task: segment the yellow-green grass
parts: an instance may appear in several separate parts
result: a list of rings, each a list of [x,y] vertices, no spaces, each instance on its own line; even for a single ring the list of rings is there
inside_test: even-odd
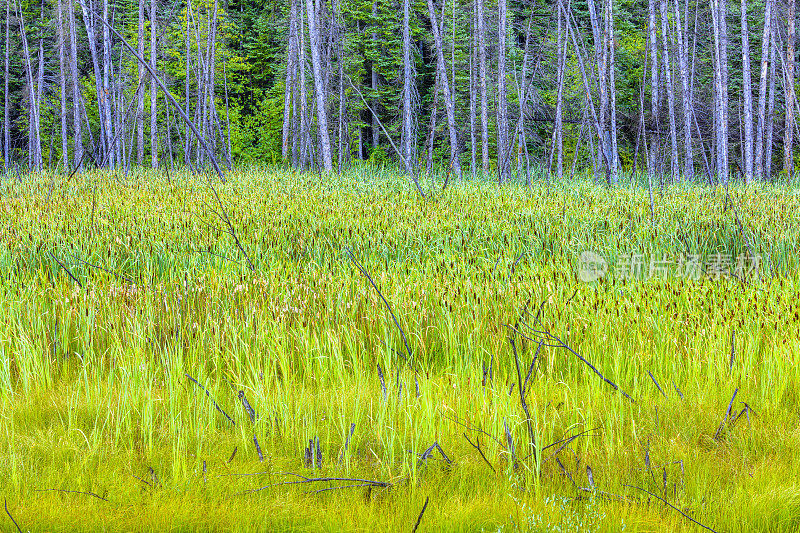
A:
[[[792,531],[800,529],[800,275],[800,196],[771,187],[725,190],[683,186],[656,192],[651,217],[648,191],[630,187],[611,190],[584,182],[529,189],[474,181],[435,189],[423,200],[403,176],[365,170],[334,178],[254,169],[231,174],[215,187],[255,273],[216,214],[220,207],[205,180],[184,175],[144,174],[126,179],[99,172],[70,179],[44,174],[2,184],[0,240],[0,490],[22,531],[194,531],[317,530],[410,531],[429,497],[418,531],[653,531],[694,531],[701,527],[635,486],[659,496],[703,524],[718,531]],[[621,279],[613,274],[590,284],[577,279],[578,255],[591,249],[613,262],[634,251],[649,257],[753,253],[765,258],[760,279]],[[518,392],[516,365],[509,339],[527,304],[529,326],[541,305],[540,323],[632,397],[630,402],[564,348],[542,347],[528,389],[527,403],[536,446],[532,446]],[[390,489],[355,487],[308,494],[337,484],[268,485],[297,479],[286,472],[312,477],[358,478],[392,483]],[[349,248],[390,304],[408,339],[414,365],[380,296],[349,258]],[[324,462],[319,469],[304,465],[304,448],[318,436]],[[516,335],[523,381],[537,345]],[[260,417],[252,425],[236,394],[241,389]],[[237,424],[233,426],[186,373],[197,379]],[[436,441],[453,464],[436,452],[423,463],[419,457]],[[717,433],[736,389],[731,415],[743,415]],[[479,441],[490,467],[464,437]],[[516,469],[505,434],[506,424],[514,441]],[[4,513],[0,531],[17,530]],[[547,445],[584,432],[564,447]],[[265,459],[259,462],[252,435],[256,435]],[[343,442],[356,424],[346,453]],[[384,398],[378,364],[388,391]],[[492,379],[483,379],[492,360]]]

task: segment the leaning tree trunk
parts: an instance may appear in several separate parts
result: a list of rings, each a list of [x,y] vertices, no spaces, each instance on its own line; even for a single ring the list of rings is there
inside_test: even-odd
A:
[[[320,39],[317,16],[318,8],[315,4],[315,0],[306,0],[310,44],[312,59],[312,65],[315,88],[315,94],[321,156],[324,170],[327,174],[332,171],[332,157],[328,126],[326,88],[323,79],[324,74],[321,60]]]
[[[793,139],[795,123],[794,117],[795,107],[795,92],[794,88],[795,80],[794,72],[795,60],[795,32],[796,0],[789,0],[788,5],[787,28],[787,46],[786,79],[784,83],[785,91],[786,108],[784,142],[784,167],[788,179],[792,180],[794,171],[793,158]]]
[[[17,6],[18,11],[17,15],[19,23],[21,40],[23,44],[23,57],[25,69],[26,83],[28,87],[29,111],[28,140],[28,167],[32,170],[41,170],[38,166],[37,151],[37,144],[40,147],[37,103],[37,97],[32,69],[30,53],[21,9]]]
[[[292,99],[293,87],[295,80],[296,59],[297,49],[297,0],[290,0],[289,32],[288,36],[287,57],[287,69],[285,78],[284,99],[284,117],[282,129],[282,160],[286,160],[289,154],[289,139],[291,120]]]

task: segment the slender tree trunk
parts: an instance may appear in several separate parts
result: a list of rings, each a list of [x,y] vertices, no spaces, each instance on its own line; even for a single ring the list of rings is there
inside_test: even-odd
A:
[[[768,83],[768,75],[769,57],[771,48],[772,36],[771,24],[772,20],[772,13],[775,7],[775,0],[766,0],[760,65],[760,73],[757,128],[755,140],[755,155],[756,179],[761,180],[765,180],[764,149],[766,118],[765,118]]]
[[[297,53],[297,0],[290,0],[289,33],[288,37],[287,58],[287,69],[285,79],[284,112],[284,116],[282,130],[282,158],[285,162],[289,153],[289,141],[293,86],[295,82],[296,59]]]
[[[651,61],[651,112],[652,130],[650,142],[650,152],[648,155],[648,173],[652,176],[657,174],[657,162],[658,154],[661,142],[660,137],[660,126],[659,122],[660,104],[660,95],[659,64],[657,46],[656,5],[656,0],[648,0],[648,6],[649,12],[648,25],[649,41]]]
[[[671,180],[676,183],[679,179],[679,171],[678,150],[674,90],[671,67],[672,59],[672,55],[669,49],[669,40],[668,11],[667,0],[660,0],[662,39],[663,55],[664,77],[666,84],[670,130],[671,156]]]
[[[37,149],[37,144],[40,148],[38,116],[36,87],[32,70],[31,59],[22,11],[17,4],[17,16],[20,29],[20,36],[23,46],[23,58],[25,67],[26,83],[28,88],[29,110],[28,141],[28,168],[35,171],[41,170],[38,165],[37,155],[41,149]]]
[[[713,19],[714,35],[716,87],[715,95],[716,169],[719,183],[727,186],[728,180],[729,163],[728,152],[728,117],[729,113],[728,88],[728,72],[727,49],[728,42],[727,31],[727,0],[713,0],[711,9]]]
[[[606,0],[606,45],[609,59],[608,64],[608,73],[610,100],[609,104],[610,108],[611,157],[612,166],[611,173],[611,185],[617,185],[619,178],[619,172],[620,166],[618,153],[617,132],[616,101],[615,62],[614,21],[613,4],[613,0]]]
[[[692,136],[692,116],[693,108],[690,84],[690,78],[688,54],[688,12],[689,0],[686,0],[683,25],[681,19],[679,0],[675,0],[674,4],[675,12],[675,24],[678,47],[679,66],[681,74],[682,91],[684,147],[684,179],[688,181],[692,180],[694,175],[694,162]]]
[[[105,123],[105,135],[104,144],[106,148],[106,152],[105,157],[110,168],[115,168],[117,162],[115,161],[114,136],[114,130],[112,122],[111,81],[112,60],[111,55],[111,36],[107,25],[103,23],[102,38],[103,47],[102,64],[102,95],[101,97],[104,110],[103,119]],[[102,16],[102,20],[108,23],[109,19],[109,0],[103,0]]]
[[[10,163],[10,152],[11,154],[10,139],[9,86],[9,61],[10,57],[9,50],[9,43],[10,5],[10,1],[6,0],[5,36],[4,67],[4,122],[3,135],[4,133],[3,150],[4,165],[7,170]]]
[[[136,164],[141,166],[144,158],[144,99],[142,94],[144,85],[143,81],[146,73],[146,69],[144,65],[137,61],[139,83],[137,89],[135,97],[137,101],[136,116],[136,131],[137,143]],[[145,0],[138,0],[138,52],[140,56],[144,57],[145,53],[145,36],[144,32],[145,22]]]
[[[308,100],[306,92],[306,69],[305,24],[303,14],[304,8],[301,3],[301,12],[299,18],[300,26],[299,30],[300,42],[300,128],[300,167],[305,170],[309,167],[311,163],[309,137],[310,139],[310,131],[308,115]]]
[[[186,22],[185,29],[185,110],[186,117],[190,117],[190,85],[191,63],[191,44],[190,24],[192,9],[191,0],[187,0]],[[187,126],[184,142],[184,165],[191,165],[191,141],[192,133]]]
[[[508,156],[509,155],[507,98],[506,79],[507,75],[506,58],[507,12],[506,0],[498,0],[498,87],[497,120],[498,181],[502,184],[508,180],[510,176]]]
[[[774,29],[771,33],[770,56],[769,95],[767,110],[767,122],[766,127],[764,175],[765,180],[771,179],[771,174],[773,154],[774,113],[775,107],[776,83],[776,62],[777,47],[776,43],[777,23],[777,10],[775,4],[773,4],[772,17],[772,26]]]
[[[332,171],[332,155],[328,129],[326,88],[323,79],[324,74],[321,61],[320,42],[320,34],[318,28],[317,8],[315,6],[315,0],[306,0],[309,34],[312,58],[312,65],[315,88],[316,105],[321,154],[324,171],[328,173]]]
[[[411,13],[411,0],[403,0],[403,87],[402,98],[403,102],[401,151],[406,165],[406,172],[411,173],[413,164],[414,156],[412,152],[413,140],[413,134],[412,115],[413,111],[412,100],[412,88],[415,82],[414,69],[412,64],[411,45],[410,17]]]
[[[471,24],[471,29],[469,63],[469,103],[470,141],[470,171],[473,176],[476,174],[477,166],[476,124],[477,108],[477,88],[475,72],[477,64],[477,37],[476,22],[473,17]],[[476,8],[473,4],[473,15],[476,15]]]
[[[786,106],[785,121],[784,144],[784,167],[788,180],[793,179],[794,175],[793,148],[793,142],[795,123],[794,117],[795,111],[795,91],[794,87],[795,81],[794,69],[795,63],[795,48],[796,0],[788,0],[787,30],[786,77],[784,84]]]
[[[454,104],[451,97],[452,95],[445,64],[441,31],[442,26],[438,22],[433,3],[433,0],[428,0],[429,13],[431,21],[437,57],[437,68],[446,110],[449,134],[451,159],[450,163],[457,178],[461,179],[461,171],[459,157],[459,152],[458,139],[455,121],[455,115]]]
[[[380,132],[380,128],[376,114],[378,112],[379,100],[377,95],[378,87],[378,74],[377,63],[374,58],[370,63],[371,71],[371,89],[374,96],[371,105],[374,112],[371,117],[372,144],[374,150],[379,146]],[[379,55],[380,49],[376,31],[372,31],[371,37],[375,55]],[[373,28],[377,24],[378,18],[378,5],[377,0],[373,0],[372,6]]]
[[[747,8],[747,4],[746,0],[741,0],[741,28],[742,50],[743,97],[744,147],[743,153],[744,163],[745,184],[752,183],[754,169],[753,150],[753,112],[752,91],[751,70]]]
[[[158,86],[155,77],[151,77],[150,84],[150,104],[151,108],[150,121],[150,133],[151,167],[154,169],[158,168],[158,129],[157,114],[158,108],[157,104]],[[157,0],[151,0],[150,7],[150,65],[153,71],[157,73]]]
[[[440,84],[440,74],[438,68],[437,69],[434,76],[435,80],[433,93],[434,99],[430,115],[429,135],[426,144],[427,148],[426,159],[426,173],[430,173],[433,165],[433,150],[437,126],[437,120]]]
[[[68,170],[69,165],[68,142],[67,113],[66,55],[64,18],[62,0],[55,0],[57,9],[57,31],[59,66],[60,109],[62,165],[65,172]]]
[[[487,69],[486,65],[487,55],[485,37],[485,23],[484,0],[476,0],[476,9],[477,13],[476,18],[477,25],[479,82],[481,115],[481,138],[482,166],[484,174],[488,174],[489,170],[489,151],[488,118]]]

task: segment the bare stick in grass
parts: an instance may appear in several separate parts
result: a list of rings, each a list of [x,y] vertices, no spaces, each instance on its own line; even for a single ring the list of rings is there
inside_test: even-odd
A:
[[[473,443],[464,432],[463,436],[471,446],[477,450],[483,459],[492,471],[496,474],[496,471],[494,467],[485,455],[482,449],[481,449],[479,437],[480,436],[476,437],[476,443]]]
[[[278,482],[254,489],[235,494],[242,495],[249,494],[261,491],[271,487],[289,485],[324,482],[338,482],[336,481],[355,483],[360,483],[364,486],[388,488],[392,486],[391,482],[367,480],[365,479],[332,477],[312,478],[289,472],[283,474],[286,475],[291,475],[302,479],[295,481]]]
[[[208,390],[194,378],[187,373],[186,372],[185,376],[203,390],[211,401],[215,408],[226,417],[231,424],[235,426],[235,422],[233,420],[217,403],[210,394]]]
[[[731,346],[731,350],[729,366],[729,372],[732,372],[733,364],[734,366],[735,354],[735,346],[736,332],[734,329],[732,332]]]
[[[260,463],[261,462],[265,461],[264,460],[263,454],[257,439],[256,435],[254,433],[253,438],[253,440]]]
[[[233,451],[230,457],[227,462],[229,464],[233,461],[234,457],[235,457],[238,450],[238,446],[235,446]]]
[[[95,493],[91,492],[76,491],[72,490],[54,489],[34,489],[34,491],[41,492],[54,492],[69,493],[87,495],[92,496],[101,500],[105,501],[109,501],[108,499]]]
[[[429,497],[426,497],[425,503],[424,504],[419,515],[415,524],[412,530],[412,533],[416,533],[417,530],[420,524],[429,502]]]
[[[82,284],[73,274],[52,252],[48,252],[49,254],[56,262],[69,276],[74,282],[78,284],[81,289],[84,288]]]
[[[532,421],[526,401],[525,395],[527,383],[527,377],[525,382],[523,382],[520,367],[520,363],[515,340],[513,337],[509,337],[509,341],[512,347],[514,356],[518,381],[518,388],[521,406],[524,413],[529,436],[529,445],[535,458],[537,454],[534,431],[533,432]],[[541,340],[539,343],[539,349],[543,345]]]
[[[5,511],[16,527],[19,533],[23,533],[20,527],[9,511],[8,508],[6,499],[4,497],[4,503]]]
[[[684,398],[684,397],[682,393],[673,380],[672,382],[673,386],[681,399],[682,401]]]
[[[509,453],[510,453],[514,470],[518,469],[518,464],[515,449],[512,435],[505,419],[503,420],[504,424],[505,434],[507,442]]]
[[[355,430],[356,424],[353,422],[350,427],[350,430],[346,437],[343,450],[339,458],[339,463],[340,465],[345,454],[347,453],[350,441]]]
[[[238,397],[242,403],[243,407],[251,420],[251,423],[255,423],[256,415],[255,411],[251,405],[246,398],[245,394],[243,390],[238,390]]]
[[[68,253],[72,258],[90,267],[104,271],[114,276],[127,282],[132,285],[136,285],[136,283],[131,279],[121,274],[112,271],[102,266],[93,264],[86,261],[72,254]]]
[[[407,340],[406,336],[389,303],[366,270],[355,258],[349,247],[345,247],[345,248],[351,260],[360,272],[360,273],[366,277],[371,285],[381,298],[384,303],[401,335],[405,347],[408,355],[409,365],[413,367],[413,354]]]
[[[718,440],[731,412],[732,406],[735,398],[738,392],[738,386],[734,392],[727,409],[724,417],[719,427],[714,436],[714,440]]]
[[[381,388],[384,400],[388,399],[387,398],[387,390],[383,373],[380,364],[377,364],[377,369],[379,380],[380,380]]]
[[[592,370],[598,376],[615,390],[619,392],[626,398],[634,402],[636,401],[623,390],[618,385],[607,378],[588,361],[570,347],[559,338],[548,331],[538,331],[523,323],[535,334],[540,336],[539,340],[526,335],[517,329],[506,323],[506,327],[519,334],[524,338],[533,342],[537,342],[545,340],[554,344],[546,343],[542,345],[548,347],[561,348],[565,349],[574,355]]]
[[[445,462],[452,465],[452,460],[447,456],[437,441],[432,444],[429,448],[424,451],[421,457],[420,462],[425,462],[430,456],[434,450],[438,450]]]
[[[707,530],[717,533],[715,530],[701,523],[690,516],[677,507],[673,505],[666,500],[642,488],[635,486],[631,485],[623,484],[623,486],[639,490],[657,499],[673,509],[692,522]]]
[[[648,374],[660,393],[666,398],[667,397],[665,393],[651,372],[648,369]]]

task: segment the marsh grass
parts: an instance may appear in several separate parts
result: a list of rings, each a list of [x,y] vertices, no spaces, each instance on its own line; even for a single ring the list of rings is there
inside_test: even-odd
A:
[[[411,530],[427,497],[431,498],[418,530],[553,531],[692,531],[698,527],[662,503],[625,484],[652,491],[715,531],[790,531],[800,528],[800,370],[799,197],[795,191],[768,187],[712,189],[687,184],[657,192],[651,217],[648,192],[634,185],[611,190],[586,182],[499,187],[480,179],[457,183],[422,200],[407,181],[386,168],[327,178],[284,171],[243,170],[215,185],[255,269],[253,273],[214,212],[214,198],[202,178],[147,172],[125,179],[98,172],[68,180],[50,174],[2,183],[0,241],[0,490],[23,531],[178,530]],[[623,280],[614,275],[585,284],[576,277],[578,254],[591,249],[612,262],[634,251],[653,256],[744,254],[750,251],[763,257],[761,275],[744,282],[728,277]],[[518,397],[516,367],[508,337],[528,306],[527,323],[555,334],[636,400],[626,400],[566,349],[542,347],[527,390],[535,448]],[[391,483],[391,488],[356,487],[309,494],[332,483],[276,485],[294,479],[287,471],[309,477],[357,478]],[[349,247],[391,305],[414,353],[409,363],[401,337],[378,294],[347,257]],[[323,461],[308,469],[303,450],[318,437]],[[530,365],[537,343],[516,337],[524,370]],[[423,463],[419,456],[436,441],[453,464],[434,454]],[[259,416],[252,424],[237,395],[241,389]],[[731,421],[717,431],[736,388]],[[480,443],[490,467],[463,434]],[[584,432],[565,446],[544,446]],[[260,463],[253,444],[254,434],[265,456]],[[215,408],[212,399],[236,421],[233,425]],[[729,202],[735,202],[742,228],[736,224]]]

